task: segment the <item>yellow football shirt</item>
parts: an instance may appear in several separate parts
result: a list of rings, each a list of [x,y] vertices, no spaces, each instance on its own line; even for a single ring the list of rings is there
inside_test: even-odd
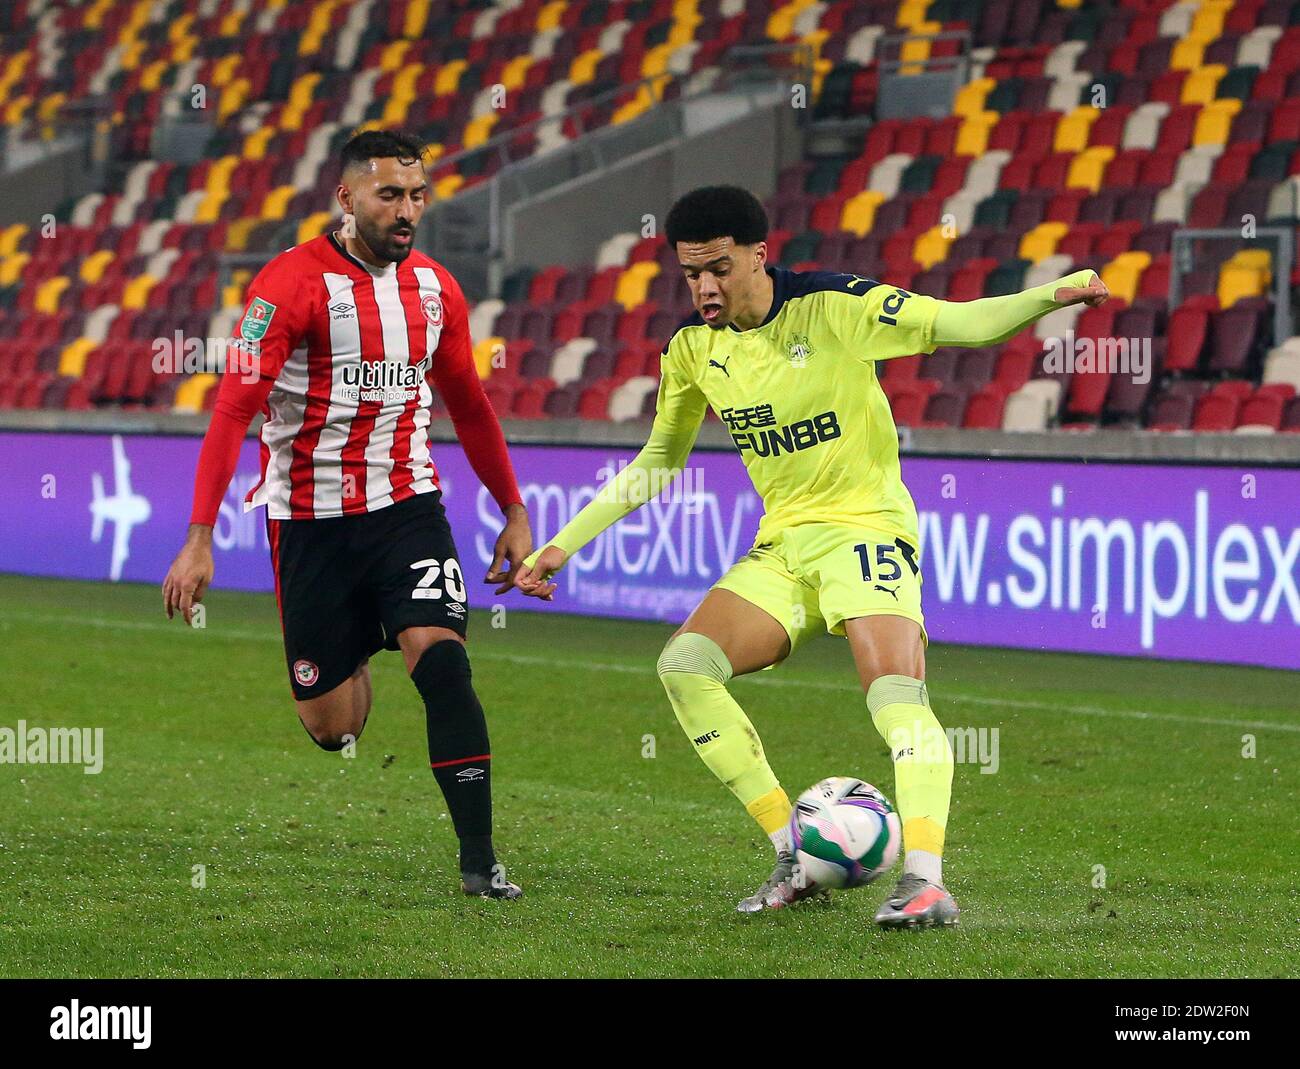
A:
[[[876,375],[874,360],[934,351],[934,320],[940,301],[855,275],[822,271],[798,272],[769,267],[774,286],[774,301],[764,322],[751,330],[709,327],[695,314],[677,329],[664,350],[656,421],[676,437],[686,428],[697,429],[707,403],[726,426],[765,508],[756,541],[768,541],[780,530],[803,523],[836,523],[887,532],[917,545],[917,510],[901,479],[897,433],[888,401]]]

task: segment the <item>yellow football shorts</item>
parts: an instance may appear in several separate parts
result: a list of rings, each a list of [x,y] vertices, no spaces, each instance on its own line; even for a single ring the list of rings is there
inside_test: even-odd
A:
[[[785,626],[793,649],[804,639],[824,629],[833,635],[845,635],[844,620],[873,615],[897,615],[913,620],[921,627],[923,641],[928,643],[921,606],[921,578],[915,545],[885,533],[834,524],[805,524],[778,532],[772,542],[757,544],[719,579],[713,588],[729,590],[767,612]]]

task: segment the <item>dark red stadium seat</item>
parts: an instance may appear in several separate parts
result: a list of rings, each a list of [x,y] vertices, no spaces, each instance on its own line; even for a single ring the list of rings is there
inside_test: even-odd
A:
[[[962,426],[971,429],[999,429],[1002,424],[1007,395],[998,383],[987,385],[971,396],[967,404]]]
[[[1187,373],[1197,370],[1209,330],[1209,314],[1202,309],[1185,304],[1171,312],[1167,332],[1168,346],[1164,371],[1171,373]]]

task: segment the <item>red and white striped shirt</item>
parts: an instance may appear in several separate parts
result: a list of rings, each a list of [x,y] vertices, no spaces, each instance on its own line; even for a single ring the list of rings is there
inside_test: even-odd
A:
[[[429,447],[431,383],[441,392],[460,441],[477,474],[502,508],[521,501],[499,424],[481,386],[472,358],[466,299],[450,272],[414,249],[403,262],[378,268],[352,257],[330,233],[274,257],[250,284],[236,339],[240,354],[226,368],[199,462],[192,522],[213,524],[237,460],[239,445],[255,412],[267,416],[261,431],[262,478],[246,497],[245,510],[264,504],[273,519],[311,519],[374,511],[439,486]]]

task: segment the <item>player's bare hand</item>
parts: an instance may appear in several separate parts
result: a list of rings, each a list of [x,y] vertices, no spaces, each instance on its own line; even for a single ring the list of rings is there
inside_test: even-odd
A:
[[[1091,278],[1088,285],[1084,287],[1060,287],[1055,291],[1054,298],[1057,303],[1063,306],[1071,305],[1082,302],[1091,307],[1097,307],[1106,301],[1110,296],[1108,288],[1095,272]]]
[[[506,511],[506,523],[495,544],[493,560],[484,579],[484,583],[497,583],[496,594],[502,594],[513,588],[515,577],[523,562],[533,551],[533,542],[527,513],[522,505],[510,505]]]
[[[193,605],[200,603],[213,577],[214,567],[211,545],[211,528],[193,524],[185,544],[171,565],[162,586],[165,614],[171,620],[178,609],[186,624],[191,626]]]
[[[567,559],[567,553],[555,545],[548,545],[541,552],[531,567],[525,566],[519,569],[514,579],[514,584],[523,594],[548,601],[552,601],[557,585],[549,580],[563,566]]]

